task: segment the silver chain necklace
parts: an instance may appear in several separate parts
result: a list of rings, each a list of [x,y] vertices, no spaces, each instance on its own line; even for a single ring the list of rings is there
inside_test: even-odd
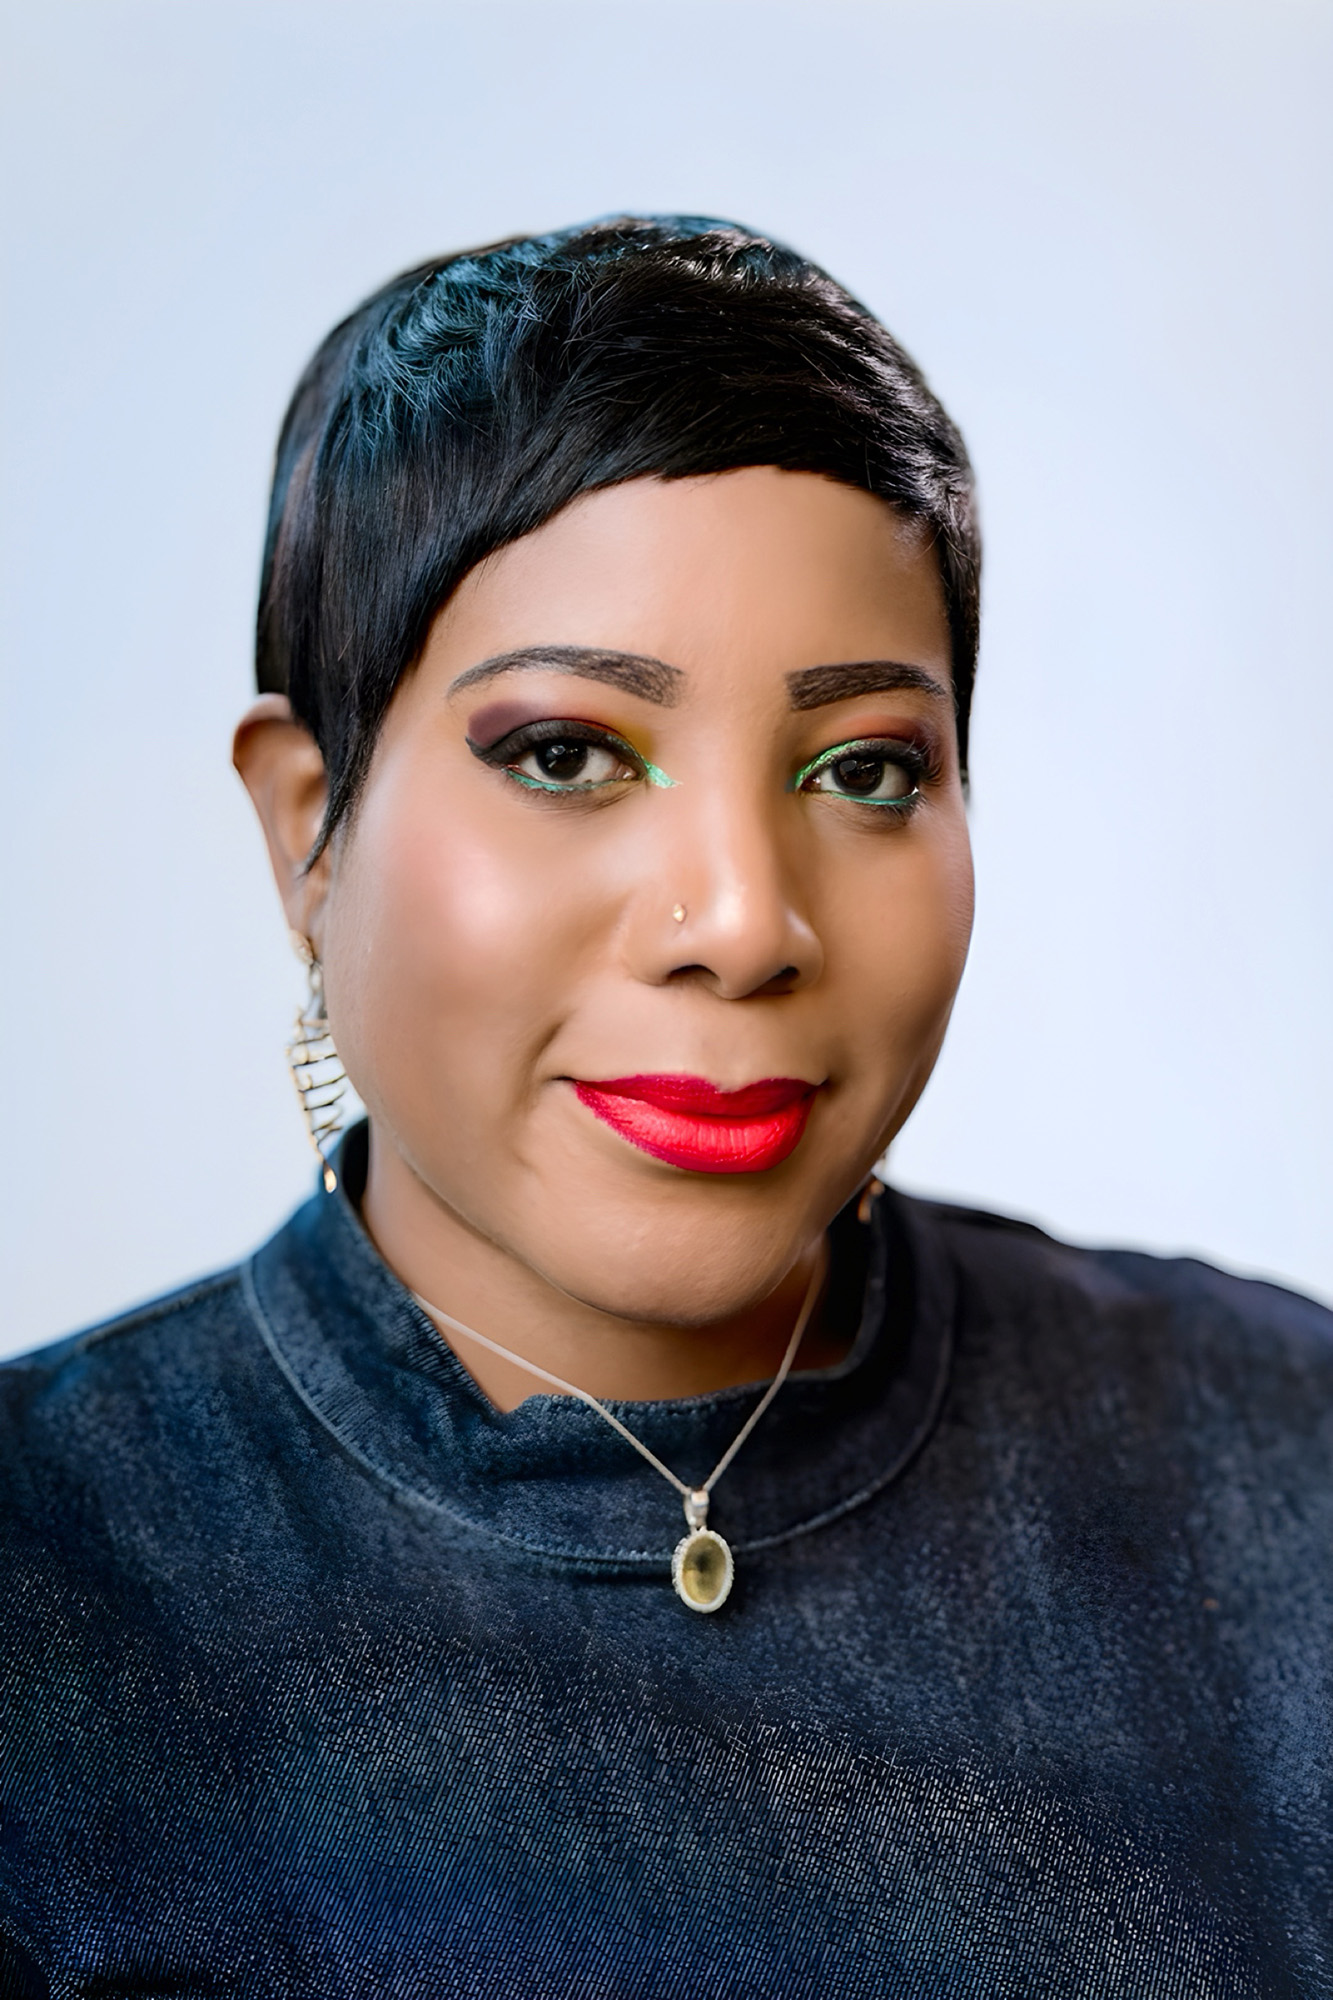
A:
[[[675,1474],[610,1411],[595,1397],[462,1323],[417,1293],[411,1295],[438,1327],[446,1327],[594,1410],[682,1495],[688,1532],[674,1548],[671,1563],[672,1580],[679,1598],[692,1610],[708,1613],[718,1610],[729,1595],[734,1577],[733,1554],[726,1540],[707,1525],[711,1493],[776,1397],[790,1371],[828,1268],[827,1248],[818,1257],[780,1367],[753,1412],[702,1485],[693,1488]]]

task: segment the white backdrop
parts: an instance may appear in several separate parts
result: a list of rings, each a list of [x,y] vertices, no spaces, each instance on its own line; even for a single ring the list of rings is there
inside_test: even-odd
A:
[[[433,251],[630,207],[728,213],[794,241],[859,291],[916,354],[966,432],[980,473],[990,566],[973,763],[980,913],[972,961],[942,1066],[893,1163],[901,1182],[1028,1215],[1077,1238],[1190,1249],[1333,1297],[1330,881],[1329,440],[1329,9],[1288,0],[1111,5],[813,0],[485,0],[309,0],[28,0],[7,17],[4,390],[3,1155],[4,1348],[28,1346],[246,1251],[310,1185],[310,1165],[280,1054],[300,986],[226,742],[248,692],[252,604],[271,445],[295,373],[331,321],[394,269]]]

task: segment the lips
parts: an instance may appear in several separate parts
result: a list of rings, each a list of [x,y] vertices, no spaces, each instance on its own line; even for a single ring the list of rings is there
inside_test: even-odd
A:
[[[664,1162],[692,1171],[710,1173],[751,1173],[774,1167],[789,1156],[800,1141],[817,1087],[801,1079],[770,1078],[727,1092],[700,1078],[678,1075],[650,1075],[592,1082],[573,1081],[580,1102],[628,1142]]]

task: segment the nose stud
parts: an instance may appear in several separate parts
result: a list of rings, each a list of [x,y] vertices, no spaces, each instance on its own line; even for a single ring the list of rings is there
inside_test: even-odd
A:
[[[687,913],[685,906],[680,903],[676,903],[673,908],[671,913],[674,921],[679,924],[685,920]]]

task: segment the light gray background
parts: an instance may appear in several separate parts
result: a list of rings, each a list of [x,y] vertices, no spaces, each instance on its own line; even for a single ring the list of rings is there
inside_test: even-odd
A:
[[[866,299],[917,354],[968,436],[981,476],[989,565],[974,761],[980,912],[972,960],[940,1072],[894,1157],[900,1181],[1034,1217],[1076,1238],[1189,1249],[1333,1296],[1329,680],[1329,10],[1277,0],[1253,4],[741,4],[739,0],[520,4],[44,1],[13,9],[7,27],[3,558],[7,574],[3,864],[4,1346],[27,1346],[246,1251],[311,1184],[281,1049],[300,986],[226,742],[248,694],[252,601],[271,447],[288,390],[312,345],[370,286],[425,253],[622,208],[711,210],[756,223],[816,255]]]

